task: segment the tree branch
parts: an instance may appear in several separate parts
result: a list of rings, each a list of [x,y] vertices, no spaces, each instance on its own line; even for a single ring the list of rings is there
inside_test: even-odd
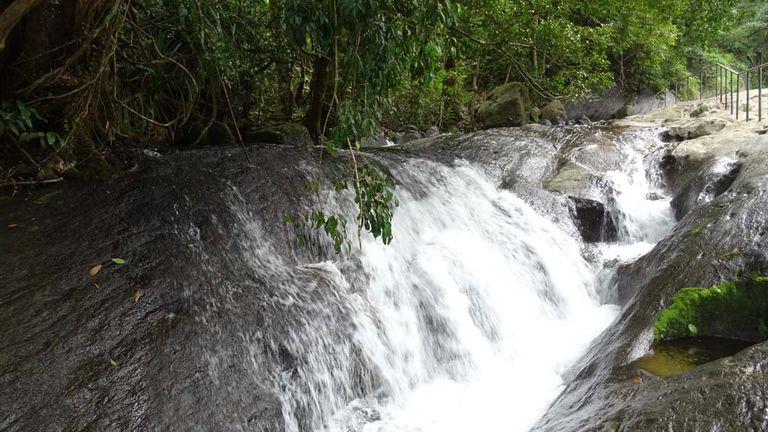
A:
[[[0,51],[4,50],[6,40],[18,22],[32,10],[42,0],[16,0],[0,13]]]

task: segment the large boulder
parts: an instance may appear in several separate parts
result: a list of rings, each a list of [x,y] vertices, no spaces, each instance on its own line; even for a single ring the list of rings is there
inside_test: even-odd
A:
[[[561,101],[555,99],[542,108],[540,114],[540,119],[548,121],[553,124],[565,124],[568,119],[567,113],[565,107]]]
[[[565,107],[569,118],[574,119],[578,119],[586,117],[593,121],[607,120],[616,118],[616,113],[626,105],[625,115],[631,115],[644,114],[658,110],[664,104],[656,98],[656,91],[645,89],[633,94],[628,94],[625,90],[618,88],[611,88],[599,94],[594,95],[578,100],[568,102]]]
[[[511,82],[495,88],[487,97],[486,101],[479,106],[477,112],[477,119],[485,128],[506,127],[518,127],[527,124],[530,117],[530,99],[527,87],[520,83],[516,82]]]
[[[300,124],[292,123],[283,124],[256,130],[248,133],[248,141],[270,144],[278,144],[295,147],[307,147],[313,144],[311,136],[307,128]]]

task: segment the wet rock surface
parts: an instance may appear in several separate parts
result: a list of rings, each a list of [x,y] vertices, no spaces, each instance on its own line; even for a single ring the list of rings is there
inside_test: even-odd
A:
[[[768,265],[768,139],[743,131],[731,130],[674,145],[663,162],[670,189],[677,197],[679,222],[672,232],[649,253],[632,264],[620,266],[617,271],[616,282],[623,309],[617,321],[594,341],[587,353],[567,374],[567,386],[533,430],[559,432],[619,430],[624,431],[756,431],[768,429],[768,418],[765,414],[768,385],[765,374],[768,342],[760,343],[737,354],[699,367],[681,375],[665,378],[654,377],[638,370],[631,363],[648,351],[653,337],[653,327],[659,315],[672,301],[674,294],[684,287],[713,285],[751,273],[766,274]],[[662,118],[670,113],[660,113],[644,121]]]
[[[584,241],[592,243],[602,241],[611,241],[616,239],[617,232],[616,227],[610,214],[603,204],[595,200],[570,196],[569,197],[573,204],[572,213],[579,231]]]
[[[292,234],[280,220],[306,193],[307,170],[297,170],[297,161],[310,168],[317,158],[302,151],[266,147],[250,154],[259,170],[248,167],[239,148],[188,152],[145,160],[141,169],[109,184],[66,184],[36,191],[26,196],[0,197],[0,263],[0,325],[4,329],[0,336],[0,431],[54,430],[175,431],[232,429],[264,432],[283,430],[282,407],[273,390],[279,373],[306,360],[299,354],[279,347],[290,331],[308,323],[307,317],[312,315],[313,326],[322,321],[323,304],[344,318],[343,305],[331,304],[333,297],[323,293],[324,281],[309,269],[282,274],[279,263],[266,261],[252,250],[262,229],[267,229],[277,245],[285,245],[281,255],[296,263],[323,259],[314,252],[290,248]],[[294,293],[295,304],[288,309],[277,300],[284,296],[277,287],[299,284],[310,289]],[[327,332],[341,347],[348,336],[343,325]],[[104,267],[92,277],[88,272],[98,263]],[[125,265],[114,264],[112,258],[125,259]]]
[[[349,305],[340,300],[366,283],[351,277],[348,293],[332,292],[326,274],[306,265],[331,258],[332,250],[299,248],[282,218],[313,199],[305,185],[316,178],[335,179],[340,174],[336,163],[300,149],[266,146],[250,153],[254,166],[248,166],[239,148],[187,152],[145,159],[136,172],[107,184],[66,184],[22,197],[0,197],[0,325],[7,330],[0,337],[0,430],[48,430],[53,423],[64,430],[213,430],[282,431],[286,425],[276,387],[295,386],[297,392],[336,390],[305,387],[296,371],[314,366],[306,351],[282,343],[298,328],[312,326],[328,337],[320,348],[331,357],[342,359],[355,325],[344,321]],[[680,193],[690,184],[715,185],[710,199],[693,202],[672,234],[638,262],[620,267],[616,281],[625,307],[617,322],[606,331],[568,375],[567,388],[535,429],[549,431],[658,431],[765,430],[767,344],[760,344],[730,358],[666,380],[642,375],[629,364],[649,346],[653,322],[678,289],[687,286],[707,286],[746,272],[767,272],[768,143],[763,139],[701,152],[689,141],[669,150],[670,189]],[[415,156],[449,164],[472,163],[574,236],[579,235],[568,207],[579,203],[606,225],[605,203],[595,198],[593,188],[622,161],[611,142],[623,131],[609,128],[559,128],[531,125],[516,129],[494,129],[467,135],[445,135],[417,140],[395,149],[374,149],[366,155],[384,168]],[[370,394],[380,377],[362,362],[339,362],[355,384],[347,398]],[[707,179],[706,172],[724,156],[739,166],[726,187]],[[562,187],[548,187],[575,166],[584,172]],[[313,419],[309,407],[296,408],[305,420],[298,428],[308,430]],[[280,260],[267,260],[259,248],[276,247]],[[100,262],[104,268],[94,277],[88,271]],[[126,259],[123,265],[112,263],[111,258]]]

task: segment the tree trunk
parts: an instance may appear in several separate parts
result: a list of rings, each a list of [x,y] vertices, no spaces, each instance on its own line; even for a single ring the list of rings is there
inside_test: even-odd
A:
[[[273,0],[269,2],[270,9],[273,16],[272,32],[277,54],[275,60],[275,68],[277,75],[277,92],[279,107],[279,119],[283,121],[290,122],[292,118],[294,103],[292,88],[292,67],[290,59],[285,53],[291,52],[285,38],[285,13],[284,0]]]
[[[315,142],[319,143],[323,133],[323,123],[329,85],[330,81],[331,63],[330,58],[321,56],[316,58],[313,65],[313,73],[310,85],[310,101],[304,122]]]
[[[0,52],[5,48],[6,40],[19,21],[27,15],[41,0],[15,0],[0,13]]]
[[[69,0],[65,1],[15,0],[0,13],[0,37],[4,43],[4,49],[0,49],[0,74],[3,78],[0,83],[0,91],[3,97],[14,98],[19,96],[17,91],[25,87],[44,74],[62,65],[64,61],[80,47],[82,36],[94,28],[106,7],[122,0]],[[72,80],[71,87],[76,87],[79,83]]]

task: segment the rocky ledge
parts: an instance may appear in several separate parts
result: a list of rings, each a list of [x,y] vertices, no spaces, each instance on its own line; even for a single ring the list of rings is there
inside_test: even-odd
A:
[[[693,431],[768,431],[768,342],[760,342],[734,355],[698,367],[681,375],[665,378],[655,377],[634,367],[632,362],[649,351],[658,317],[674,302],[676,294],[687,287],[707,287],[768,274],[768,137],[764,132],[766,124],[738,122],[727,113],[716,108],[716,101],[681,104],[671,109],[619,121],[617,125],[638,126],[666,126],[674,133],[662,167],[669,189],[676,197],[673,202],[679,222],[673,231],[649,253],[634,263],[620,267],[615,280],[623,308],[616,322],[596,340],[586,354],[567,374],[565,389],[533,430],[561,432],[594,431]],[[740,334],[728,334],[728,327],[718,327],[718,336],[739,338]]]

